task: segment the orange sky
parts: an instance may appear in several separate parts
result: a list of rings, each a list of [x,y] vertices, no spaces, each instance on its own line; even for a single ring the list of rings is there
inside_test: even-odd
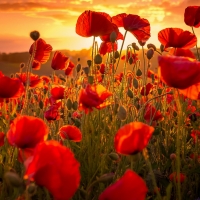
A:
[[[92,38],[83,38],[75,33],[75,27],[76,21],[79,15],[86,10],[99,11],[105,12],[113,16],[120,13],[135,14],[140,16],[140,17],[148,19],[151,25],[151,37],[146,43],[154,43],[158,48],[160,45],[157,36],[159,30],[170,27],[182,28],[182,29],[191,31],[191,27],[186,26],[184,23],[184,11],[187,6],[196,5],[198,0],[120,0],[0,0],[0,52],[15,52],[28,51],[32,41],[29,37],[30,31],[37,30],[40,32],[41,36],[47,43],[51,44],[54,50],[62,49],[77,50],[85,48],[89,48],[92,44]],[[124,47],[133,42],[137,42],[133,35],[128,32]],[[200,39],[200,28],[194,30],[196,34]],[[122,33],[124,33],[124,29],[120,29]]]

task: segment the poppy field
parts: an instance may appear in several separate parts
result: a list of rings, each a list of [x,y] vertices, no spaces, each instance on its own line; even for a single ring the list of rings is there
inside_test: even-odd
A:
[[[56,50],[51,61],[52,76],[40,76],[33,73],[49,60],[52,53],[53,47],[42,39],[38,31],[33,31],[29,34],[33,41],[29,51],[30,56],[27,64],[21,63],[18,73],[7,76],[0,71],[0,200],[126,200],[196,200],[200,197],[200,54],[197,45],[198,38],[195,34],[195,29],[200,27],[200,6],[190,6],[185,9],[184,18],[185,25],[192,31],[168,27],[158,32],[158,39],[161,45],[158,49],[154,44],[148,43],[151,34],[149,21],[137,15],[121,13],[113,17],[103,12],[85,11],[78,17],[75,30],[80,37],[94,37],[91,46],[91,57],[83,67],[80,63],[81,58],[78,58],[76,63],[72,62],[68,56]],[[123,47],[127,32],[131,33],[135,42],[130,42],[129,46]],[[157,71],[152,71],[151,60],[154,55],[158,57]],[[102,40],[100,47],[96,41],[98,36]],[[142,51],[142,61],[138,57],[138,50]],[[119,72],[119,63],[123,63],[123,68]],[[120,33],[119,28],[124,28],[125,34]],[[118,40],[122,40],[122,45],[118,47]],[[58,75],[61,70],[66,75]],[[127,48],[124,55],[123,48]]]

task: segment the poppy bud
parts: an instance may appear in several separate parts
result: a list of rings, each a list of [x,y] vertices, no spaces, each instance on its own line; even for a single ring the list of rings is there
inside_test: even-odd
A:
[[[104,182],[105,183],[113,180],[114,177],[114,173],[109,173],[102,175],[98,180],[98,182]]]
[[[20,179],[19,175],[14,172],[8,171],[10,172],[6,172],[4,175],[4,177],[7,183],[14,187],[20,187],[21,186],[23,182],[21,178]]]
[[[139,51],[139,47],[135,44],[137,43],[132,43],[132,48],[137,51]]]
[[[120,55],[118,51],[115,51],[114,56],[115,59],[119,58]]]
[[[94,63],[97,64],[101,64],[102,62],[102,58],[100,54],[97,54],[94,59]]]
[[[20,69],[23,69],[25,67],[25,63],[20,63]]]
[[[113,43],[115,43],[117,36],[116,32],[114,30],[110,35],[110,41]]]
[[[78,102],[76,101],[74,101],[72,105],[72,108],[75,110],[77,110],[78,106]]]
[[[88,75],[90,70],[89,67],[84,67],[83,70],[84,71],[86,75]]]
[[[35,41],[40,37],[40,33],[39,32],[35,30],[35,31],[30,32],[30,37]]]
[[[133,58],[131,56],[128,61],[130,65],[133,64]]]
[[[88,67],[90,67],[92,65],[92,61],[91,60],[87,60]]]
[[[124,106],[120,106],[118,112],[118,114],[117,115],[120,120],[125,120],[127,116],[127,111]]]
[[[30,183],[32,184],[29,184],[27,190],[30,195],[34,195],[36,193],[37,187],[34,183]]]
[[[133,94],[132,90],[128,89],[127,93],[128,97],[133,98]]]
[[[118,154],[114,152],[113,152],[108,155],[111,160],[118,161],[120,159],[119,154]]]
[[[81,64],[79,64],[76,66],[76,70],[78,74],[79,73],[81,69]]]
[[[141,76],[142,74],[142,72],[139,68],[136,73],[136,76]]]
[[[154,51],[156,51],[156,46],[155,45],[150,43],[151,44],[147,44],[147,47],[148,49],[153,48]]]
[[[78,62],[80,62],[80,58],[78,58]]]
[[[70,98],[68,98],[67,101],[66,105],[68,110],[71,110],[72,106],[72,102]]]
[[[171,160],[175,160],[176,159],[176,155],[177,154],[174,153],[170,154],[170,158]]]
[[[152,48],[150,48],[150,50],[149,48],[146,54],[146,55],[149,60],[153,57],[154,53],[154,49]]]
[[[43,109],[44,105],[43,101],[40,101],[39,104],[40,109]]]

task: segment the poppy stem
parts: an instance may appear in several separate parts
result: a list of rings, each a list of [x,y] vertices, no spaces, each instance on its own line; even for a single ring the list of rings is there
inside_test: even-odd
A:
[[[146,72],[146,65],[145,58],[144,47],[142,46],[143,59],[144,71],[144,86],[143,84],[144,88],[144,97],[146,94],[146,77],[147,79]]]
[[[115,72],[116,74],[116,72],[118,68],[118,67],[121,57],[122,50],[124,43],[127,32],[127,30],[126,30],[123,37],[124,37],[121,47],[120,51],[119,55],[120,53],[118,60]]]
[[[196,45],[196,49],[198,60],[199,62],[200,60],[200,56],[198,50],[197,43]],[[192,31],[195,36],[196,36],[194,30],[193,25],[192,27]]]

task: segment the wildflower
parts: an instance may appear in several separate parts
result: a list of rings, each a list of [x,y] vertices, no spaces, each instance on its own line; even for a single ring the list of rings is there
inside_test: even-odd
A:
[[[70,90],[69,87],[67,92],[67,90],[64,86],[58,85],[60,86],[55,86],[51,89],[50,93],[51,93],[53,99],[55,100],[64,99],[64,92],[65,94],[67,99],[68,94]]]
[[[184,21],[186,25],[195,27],[196,28],[200,27],[200,6],[188,6],[185,10],[184,17]]]
[[[177,172],[174,172],[170,174],[169,177],[170,181],[174,181],[174,179],[177,183],[178,181],[178,177],[176,173]],[[183,183],[186,178],[186,176],[182,173],[180,173],[180,183]]]
[[[0,98],[4,99],[8,98],[12,99],[21,97],[24,94],[25,90],[24,86],[23,85],[19,79],[15,78],[10,78],[6,76],[2,76],[2,78],[0,75]]]
[[[65,75],[67,75],[67,76],[71,74],[73,69],[74,69],[75,66],[73,62],[71,61],[69,61],[67,68],[65,70]]]
[[[116,24],[119,27],[124,27],[124,29],[128,31],[134,35],[138,41],[141,41],[146,42],[150,37],[150,24],[148,20],[140,17],[141,16],[130,14],[122,13],[112,17],[112,22]]]
[[[140,95],[147,96],[149,94],[153,87],[153,84],[149,83],[147,84],[145,85],[147,86],[143,86],[140,93],[142,94]]]
[[[61,138],[71,140],[75,142],[80,142],[82,138],[82,134],[80,130],[80,128],[79,130],[76,126],[70,125],[64,125],[66,126],[62,126],[59,130],[59,133],[61,137]]]
[[[147,104],[145,107],[144,119],[147,121],[155,121],[163,119],[163,117],[162,113],[153,106],[151,104]]]
[[[68,65],[69,58],[62,53],[58,51],[57,50],[54,54],[53,58],[52,59],[51,67],[55,70],[63,70],[67,68],[67,63]]]
[[[69,200],[74,194],[79,187],[80,179],[79,162],[75,159],[74,155],[67,147],[63,146],[56,141],[51,141],[41,142],[36,148],[32,159],[28,165],[25,172],[24,179],[28,179],[31,181],[35,181],[38,186],[43,186],[53,195],[54,199],[59,200]]]
[[[117,44],[117,43],[112,44],[111,42],[102,42],[99,49],[99,53],[103,55],[106,55],[104,54],[109,53],[113,51],[113,50],[116,51],[118,47]],[[113,48],[114,46],[114,50]]]
[[[164,45],[165,49],[169,47],[180,48],[187,49],[191,48],[195,46],[197,42],[197,39],[195,35],[188,31],[185,31],[179,28],[166,28],[162,30],[158,33],[158,40],[162,43],[160,44]]]
[[[141,151],[147,146],[150,139],[154,131],[154,128],[151,126],[149,126],[141,122],[134,122],[127,124],[120,128],[117,132],[115,136],[114,143],[115,148],[116,152],[121,153],[119,154],[130,155],[135,154]]]
[[[131,200],[135,199],[140,200],[145,200],[146,194],[148,190],[148,189],[144,180],[133,171],[131,170],[127,170],[123,176],[117,181],[113,184],[106,188],[101,194],[99,198],[99,200]]]
[[[88,11],[83,12],[78,18],[76,25],[76,33],[81,36],[86,37],[95,36],[99,36],[108,34],[113,33],[111,32],[115,30],[111,21],[111,17],[106,13],[102,12],[96,12],[88,10]]]
[[[159,56],[158,58],[159,66],[159,70],[161,78],[168,86],[180,89],[185,89],[199,82],[200,78],[200,62],[196,61],[195,59],[191,59],[186,57],[166,56]]]
[[[60,118],[60,113],[58,109],[58,106],[57,105],[53,105],[51,106],[50,106],[48,110],[44,112],[44,116],[48,121],[55,120],[59,120]]]
[[[9,144],[13,146],[17,146],[19,148],[34,148],[38,143],[43,141],[47,139],[48,132],[48,128],[42,119],[30,116],[29,116],[23,115],[25,116],[19,116],[14,119],[10,126],[10,128],[7,133],[7,137]]]

